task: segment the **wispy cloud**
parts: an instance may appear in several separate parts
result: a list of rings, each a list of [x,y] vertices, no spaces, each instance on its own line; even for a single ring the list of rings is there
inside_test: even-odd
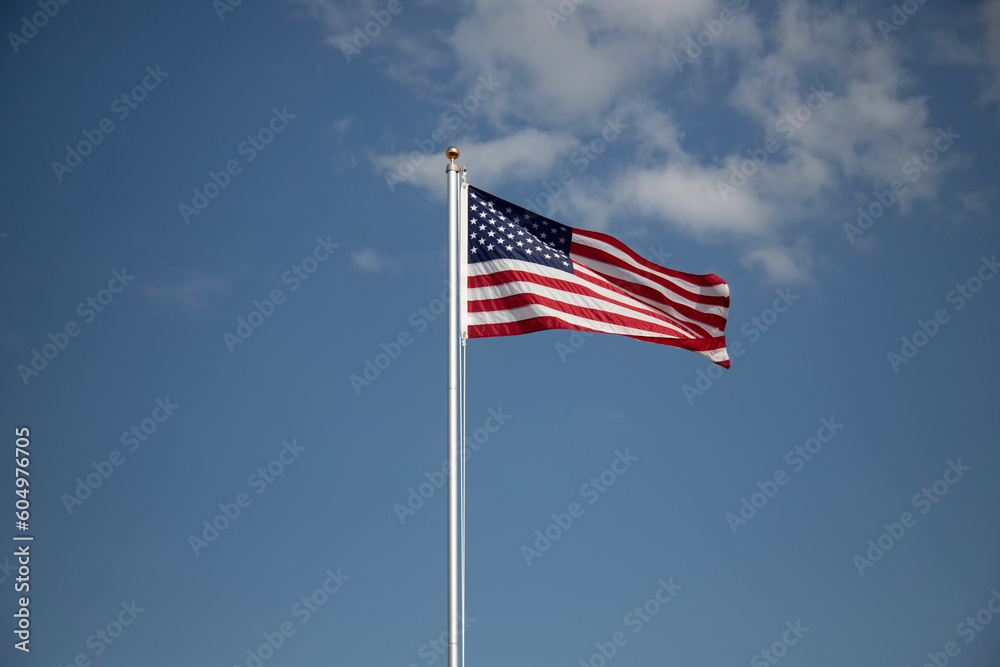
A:
[[[357,269],[363,272],[376,273],[380,273],[384,270],[390,269],[395,266],[395,261],[381,253],[371,248],[366,248],[351,252],[351,261],[353,266]]]
[[[504,83],[477,113],[477,122],[454,139],[477,184],[495,189],[555,178],[573,150],[589,142],[609,115],[621,113],[633,128],[614,148],[629,159],[579,174],[548,213],[568,213],[568,223],[602,226],[663,224],[699,239],[739,244],[744,264],[762,270],[769,281],[808,281],[816,263],[810,243],[800,241],[821,226],[840,226],[828,213],[839,203],[899,178],[905,161],[929,147],[936,137],[926,99],[909,91],[910,77],[897,44],[874,33],[870,7],[860,3],[816,4],[798,0],[780,0],[775,11],[759,12],[753,3],[724,25],[720,19],[734,4],[715,0],[684,0],[670,3],[648,0],[582,4],[555,25],[546,18],[544,3],[522,0],[503,3],[474,0],[459,11],[453,26],[425,49],[435,53],[415,56],[409,43],[383,66],[388,74],[417,87],[432,79],[464,87],[487,71]],[[912,201],[934,198],[948,170],[959,163],[959,146],[908,188],[898,211],[906,215]],[[768,135],[781,138],[781,144],[743,185],[721,197],[720,188]],[[406,183],[442,197],[441,160],[425,159],[411,169]],[[405,143],[391,153],[377,153],[370,158],[379,174],[395,171],[414,153]],[[679,72],[672,54],[686,52],[690,37],[715,29],[692,65]],[[1000,0],[988,0],[980,10],[990,31],[1000,36]],[[711,98],[718,126],[705,128],[689,107]],[[783,128],[782,121],[808,105],[811,119]],[[989,58],[1000,73],[1000,38],[993,41]],[[733,136],[729,123],[746,128],[744,142]],[[825,91],[821,109],[816,103],[815,91]]]
[[[200,314],[205,312],[216,303],[217,298],[228,290],[228,282],[218,277],[206,275],[194,269],[185,269],[175,268],[168,271],[151,283],[142,286],[142,294],[153,304],[160,308],[173,307]]]

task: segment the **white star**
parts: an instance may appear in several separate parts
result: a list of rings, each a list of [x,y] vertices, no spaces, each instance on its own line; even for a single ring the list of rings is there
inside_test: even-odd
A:
[[[490,251],[494,249],[494,245],[493,244],[489,244],[491,245],[487,246],[487,250]]]

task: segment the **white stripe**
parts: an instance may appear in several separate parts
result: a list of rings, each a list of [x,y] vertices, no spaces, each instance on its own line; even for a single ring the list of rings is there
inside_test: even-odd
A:
[[[701,335],[686,331],[667,318],[653,314],[639,313],[616,304],[595,298],[529,282],[513,281],[502,285],[473,288],[469,290],[471,301],[502,298],[518,294],[536,295],[583,308],[605,312],[640,322],[644,322],[671,329],[680,329],[673,337],[696,339],[701,338]],[[480,312],[470,313],[471,321],[475,322],[475,318]]]
[[[651,269],[636,262],[629,256],[616,247],[606,242],[579,234],[573,234],[573,242],[591,247],[609,254],[634,267],[638,270],[655,273],[670,282],[685,290],[699,295],[722,296],[729,296],[729,289],[727,284],[723,283],[718,285],[706,286],[698,285],[687,280]],[[584,257],[585,264],[593,261]],[[663,289],[661,285],[658,289]]]
[[[607,287],[592,284],[573,275],[547,266],[515,259],[498,259],[485,262],[477,262],[469,265],[470,275],[487,275],[506,270],[514,270],[537,274],[547,278],[560,279],[577,284],[604,297],[626,302],[633,300],[636,306],[661,313],[676,326],[689,330],[692,339],[702,337],[700,332],[690,330],[692,326],[705,331],[711,336],[722,336],[722,330],[687,316],[664,304],[653,303],[621,289],[587,267],[578,265],[577,269],[578,273],[583,273],[594,278]],[[476,300],[475,289],[470,289],[469,300]]]
[[[605,333],[630,336],[635,335],[650,338],[661,338],[667,340],[685,340],[680,338],[587,319],[574,316],[539,305],[533,305],[502,311],[496,311],[480,313],[470,313],[470,326],[511,323],[542,316],[549,315],[561,321]],[[726,347],[713,350],[691,350],[706,357],[716,363],[729,360],[728,353]]]
[[[611,283],[595,269],[579,263],[577,258],[577,268],[579,273],[585,273],[597,279],[612,285],[634,299],[651,307],[655,310],[663,313],[679,322],[683,322],[706,332],[710,335],[717,336],[722,334],[723,330],[679,311],[672,304],[683,300],[666,291],[661,286],[654,284],[648,285],[662,295],[669,303],[654,300],[621,286]],[[687,306],[697,311],[707,313],[712,312],[727,319],[728,309],[717,307],[710,307],[684,300]],[[630,277],[641,283],[644,279],[638,276],[630,275]],[[600,265],[600,263],[591,261],[590,265]]]
[[[478,312],[470,313],[469,326],[512,323],[539,317],[548,316],[570,324],[583,327],[605,333],[684,341],[683,337],[614,324],[569,314],[544,305],[534,304],[500,311]]]
[[[571,255],[576,262],[589,268],[599,275],[603,274],[649,287],[661,294],[670,302],[680,304],[702,312],[718,315],[724,319],[728,317],[728,307],[698,303],[683,295],[672,292],[663,286],[648,278],[607,263],[577,255]],[[643,300],[648,301],[646,297],[634,293],[626,287],[618,287]],[[720,296],[717,294],[709,294],[713,296]]]
[[[652,316],[684,328],[683,322],[691,320],[678,314],[679,322],[671,322],[671,316],[663,314],[663,305],[652,306],[639,301],[636,297],[620,289],[586,267],[576,266],[577,274],[572,274],[547,266],[516,259],[496,259],[485,262],[471,263],[469,269],[472,275],[489,275],[504,271],[520,271],[537,275],[545,278],[569,282],[597,295],[594,299],[606,299],[631,305],[648,312],[647,317]],[[470,288],[470,300],[477,300],[482,297],[475,297],[477,290],[486,289],[482,288]],[[582,272],[596,280],[597,284],[591,283],[579,277]],[[573,298],[580,298],[577,294],[560,291],[560,294],[573,294]],[[594,307],[594,305],[580,302],[579,306]],[[531,287],[517,291],[531,293]],[[701,334],[692,333],[692,337],[701,337]],[[534,283],[525,283],[533,286],[539,286]],[[556,299],[565,300],[560,295]],[[485,298],[497,298],[495,295]]]
[[[712,361],[717,363],[723,361],[728,361],[729,359],[727,349],[721,347],[721,349],[702,351],[695,351],[703,355]]]

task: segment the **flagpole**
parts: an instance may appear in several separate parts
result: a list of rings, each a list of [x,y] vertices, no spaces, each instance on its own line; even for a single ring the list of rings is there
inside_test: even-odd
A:
[[[460,667],[459,655],[461,631],[460,622],[460,582],[459,481],[459,307],[458,204],[459,174],[462,168],[454,163],[459,154],[458,148],[448,147],[446,154],[450,161],[446,167],[448,199],[448,279],[449,291],[448,314],[448,544],[448,667]]]

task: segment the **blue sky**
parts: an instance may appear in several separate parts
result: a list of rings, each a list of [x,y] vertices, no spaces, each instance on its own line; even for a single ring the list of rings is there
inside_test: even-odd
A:
[[[1000,131],[1000,3],[584,0],[444,3],[439,0],[131,3],[127,2],[4,2],[2,207],[0,344],[4,446],[14,450],[18,426],[30,428],[31,653],[14,649],[14,517],[0,556],[3,664],[24,665],[444,665],[436,640],[445,628],[445,492],[435,486],[446,454],[446,340],[440,300],[446,276],[445,147],[457,144],[471,184],[572,226],[606,231],[651,260],[682,271],[719,274],[730,283],[730,371],[722,371],[699,355],[613,336],[582,337],[563,330],[469,342],[467,426],[477,446],[468,463],[468,660],[471,665],[915,665],[994,666],[1000,653],[1000,550],[995,337],[1000,289],[996,216]],[[14,461],[8,452],[0,464],[4,502],[14,512]]]

